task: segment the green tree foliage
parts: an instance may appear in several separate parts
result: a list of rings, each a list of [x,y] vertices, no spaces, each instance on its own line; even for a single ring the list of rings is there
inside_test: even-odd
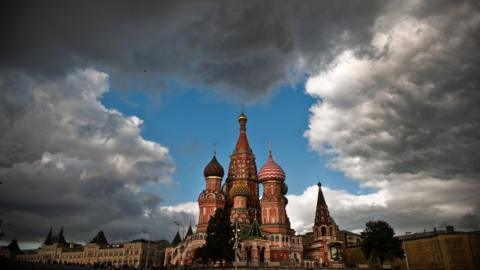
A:
[[[207,252],[206,247],[205,245],[201,247],[194,250],[194,261],[198,263],[202,263],[203,264],[208,263]]]
[[[204,256],[209,260],[215,263],[215,262],[220,261],[222,265],[224,260],[230,262],[234,260],[233,239],[233,230],[228,213],[223,209],[216,209],[214,216],[211,217],[207,228],[207,235]]]
[[[370,221],[366,223],[366,229],[361,233],[362,239],[361,249],[365,257],[366,258],[372,261],[377,262],[381,265],[387,260],[392,260],[395,258],[403,258],[404,253],[401,247],[401,242],[399,239],[394,237],[394,231],[388,223],[384,221]]]

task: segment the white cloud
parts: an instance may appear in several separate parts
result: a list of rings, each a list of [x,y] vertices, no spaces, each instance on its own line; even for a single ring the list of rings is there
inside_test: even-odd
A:
[[[163,237],[173,230],[170,225],[161,226],[165,215],[172,216],[168,211],[157,211],[161,196],[144,189],[146,182],[151,186],[169,184],[175,167],[167,148],[161,144],[143,139],[141,133],[142,120],[135,116],[125,116],[115,110],[104,107],[98,99],[109,90],[108,74],[92,69],[82,69],[55,80],[43,80],[13,73],[3,74],[0,78],[0,108],[3,112],[0,118],[0,175],[3,179],[2,189],[8,190],[0,198],[0,205],[15,209],[9,215],[9,220],[17,224],[8,234],[21,240],[41,240],[50,226],[64,226],[69,240],[84,241],[95,234],[96,230],[103,229],[115,240],[125,237],[141,236],[141,226],[149,227],[153,237]]]
[[[305,92],[319,100],[311,108],[309,127],[305,134],[312,149],[330,158],[329,166],[360,182],[360,186],[375,189],[374,193],[360,196],[341,191],[325,190],[327,200],[339,224],[349,229],[356,229],[371,218],[384,218],[400,230],[416,230],[442,223],[449,223],[468,229],[479,229],[480,202],[475,192],[479,189],[478,177],[480,170],[477,165],[480,161],[476,149],[480,149],[480,141],[475,137],[480,127],[478,103],[480,99],[478,94],[479,80],[473,74],[478,73],[478,41],[475,37],[480,31],[480,13],[468,4],[461,4],[446,10],[439,10],[423,17],[419,15],[422,3],[410,2],[399,6],[392,4],[385,14],[377,19],[372,29],[374,33],[371,43],[371,56],[362,55],[351,49],[343,50],[325,69],[308,79]],[[303,205],[314,203],[309,195],[291,198],[300,200]],[[473,218],[475,222],[461,221],[466,216]],[[305,224],[299,226],[303,231]]]
[[[425,228],[430,229],[434,226],[444,226],[448,224],[454,225],[461,229],[472,229],[461,220],[476,212],[474,203],[477,199],[473,191],[480,189],[480,183],[456,181],[446,181],[430,179],[416,183],[412,182],[404,183],[390,182],[384,187],[372,193],[363,195],[353,194],[343,190],[334,190],[325,186],[321,186],[331,215],[341,229],[356,231],[363,230],[367,221],[376,219],[391,222],[398,234],[407,231],[421,231]],[[312,230],[315,214],[315,209],[317,201],[318,187],[314,185],[309,187],[300,195],[287,195],[289,202],[287,206],[287,213],[290,219],[292,227],[299,233],[304,233]],[[451,201],[451,193],[457,196],[455,201]],[[478,217],[471,217],[478,223]]]
[[[188,214],[193,217],[191,220],[192,224],[196,224],[199,212],[199,207],[197,202],[184,202],[179,204],[170,206],[160,206],[159,210],[164,213],[169,213],[169,215],[174,215],[179,213],[183,213]]]

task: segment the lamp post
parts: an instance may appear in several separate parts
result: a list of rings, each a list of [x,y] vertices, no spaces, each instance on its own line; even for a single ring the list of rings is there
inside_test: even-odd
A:
[[[238,252],[239,242],[239,238],[238,234],[240,231],[238,220],[235,221],[234,236],[235,237],[234,240],[235,240],[233,249],[234,249],[235,260],[234,265],[235,263],[235,270],[237,270],[238,264]]]

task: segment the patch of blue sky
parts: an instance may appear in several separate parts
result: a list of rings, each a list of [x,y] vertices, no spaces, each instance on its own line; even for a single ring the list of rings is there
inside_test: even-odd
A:
[[[148,185],[149,190],[159,191],[163,199],[162,205],[167,205],[196,200],[200,191],[204,188],[203,168],[212,158],[212,145],[216,143],[217,157],[227,172],[229,161],[229,157],[233,150],[238,134],[238,125],[237,118],[240,113],[240,106],[223,100],[201,89],[184,91],[177,85],[166,91],[149,93],[137,90],[127,91],[110,91],[101,98],[101,102],[108,108],[113,108],[126,115],[135,115],[143,119],[142,136],[146,139],[158,142],[169,148],[176,165],[176,171],[173,175],[174,184],[168,186]],[[304,82],[298,84],[285,86],[277,90],[270,99],[264,102],[245,105],[245,112],[248,116],[247,131],[250,144],[256,156],[258,170],[264,164],[268,153],[268,142],[271,141],[274,157],[286,172],[290,194],[301,194],[306,187],[316,183],[319,178],[324,185],[334,189],[342,189],[355,194],[366,194],[373,191],[361,189],[356,181],[347,178],[340,172],[327,168],[328,157],[319,155],[309,149],[308,140],[302,135],[308,126],[309,108],[316,100],[304,93]]]

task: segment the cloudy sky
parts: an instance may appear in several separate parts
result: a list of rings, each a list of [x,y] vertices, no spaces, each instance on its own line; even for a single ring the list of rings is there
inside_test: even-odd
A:
[[[286,172],[290,195],[287,209],[293,227],[300,233],[310,230],[313,222],[318,178],[322,181],[331,213],[342,230],[361,230],[369,219],[388,220],[398,233],[453,225],[462,230],[480,230],[480,75],[480,5],[475,1],[408,1],[161,1],[137,3],[130,1],[15,1],[1,4],[0,22],[0,213],[7,239],[17,238],[23,247],[32,247],[42,241],[50,227],[64,226],[68,241],[86,242],[102,228],[111,242],[145,236],[141,230],[148,230],[152,238],[170,240],[176,230],[173,221],[196,224],[196,199],[204,184],[202,169],[211,158],[212,144],[216,142],[219,160],[226,168],[238,131],[236,120],[243,102],[249,119],[248,132],[259,168],[266,159],[267,143],[271,139],[275,157]]]

